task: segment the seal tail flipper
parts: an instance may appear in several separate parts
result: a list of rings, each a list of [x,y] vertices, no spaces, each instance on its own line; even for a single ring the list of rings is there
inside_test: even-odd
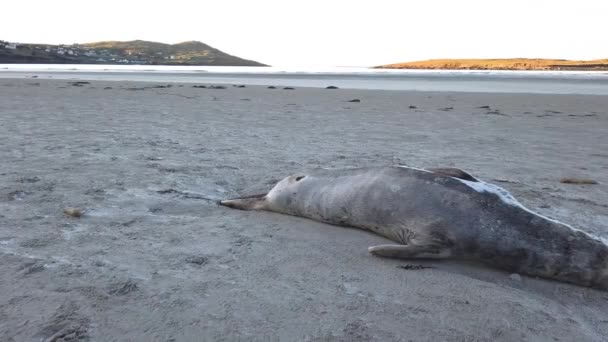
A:
[[[430,245],[415,245],[412,244],[408,245],[380,245],[369,247],[368,250],[371,254],[382,257],[400,258],[407,259],[442,259],[450,257],[452,254],[450,248],[444,248],[434,244]]]
[[[446,167],[444,168],[433,168],[427,169],[428,171],[445,176],[457,178],[465,180],[474,182],[478,182],[479,180],[475,178],[475,177],[459,168]]]

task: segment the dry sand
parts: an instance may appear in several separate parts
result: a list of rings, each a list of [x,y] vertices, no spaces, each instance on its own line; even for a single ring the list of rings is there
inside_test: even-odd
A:
[[[457,166],[508,189],[528,207],[602,237],[608,237],[608,98],[603,96],[489,94],[307,89],[284,90],[262,87],[199,89],[189,85],[140,89],[157,84],[97,82],[74,87],[66,81],[1,79],[0,86],[0,335],[3,341],[198,341],[203,340],[360,341],[605,341],[608,331],[608,293],[561,283],[510,274],[472,264],[389,260],[368,256],[367,247],[387,240],[360,230],[342,228],[265,212],[242,212],[218,206],[203,198],[217,199],[267,190],[278,179],[308,167],[352,167],[400,163],[420,167]],[[559,179],[569,177],[596,180],[598,184],[562,184]],[[65,215],[66,207],[87,209],[81,219]],[[431,269],[408,270],[397,267],[408,264],[435,266]],[[360,103],[345,102],[358,97]]]

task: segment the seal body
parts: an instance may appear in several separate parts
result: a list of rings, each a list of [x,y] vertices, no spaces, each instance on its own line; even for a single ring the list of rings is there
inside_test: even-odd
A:
[[[460,169],[448,168],[424,170],[401,166],[336,170],[317,170],[287,177],[279,182],[269,193],[222,201],[221,205],[244,210],[264,210],[307,218],[331,224],[366,229],[386,237],[398,244],[369,247],[371,253],[379,256],[403,258],[454,258],[477,259],[489,265],[510,271],[608,290],[608,245],[602,240],[563,223],[544,217],[524,207],[503,188],[481,181]]]

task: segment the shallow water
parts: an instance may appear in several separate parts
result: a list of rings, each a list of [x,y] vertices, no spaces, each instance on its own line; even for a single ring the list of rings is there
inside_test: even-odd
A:
[[[158,66],[140,65],[136,66],[124,65],[7,65],[0,65],[0,78],[29,78],[36,76],[41,78],[165,82],[210,83],[229,84],[266,85],[301,87],[325,87],[330,85],[352,89],[373,89],[396,90],[502,93],[573,94],[608,95],[608,72],[530,71],[481,71],[459,70],[384,70],[364,68],[344,67],[311,69],[305,68],[253,67]]]

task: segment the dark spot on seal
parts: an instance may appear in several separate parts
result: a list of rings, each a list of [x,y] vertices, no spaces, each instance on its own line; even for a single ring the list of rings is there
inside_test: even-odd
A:
[[[301,180],[305,178],[305,176],[300,176],[296,177],[295,182],[296,180],[296,182]]]

